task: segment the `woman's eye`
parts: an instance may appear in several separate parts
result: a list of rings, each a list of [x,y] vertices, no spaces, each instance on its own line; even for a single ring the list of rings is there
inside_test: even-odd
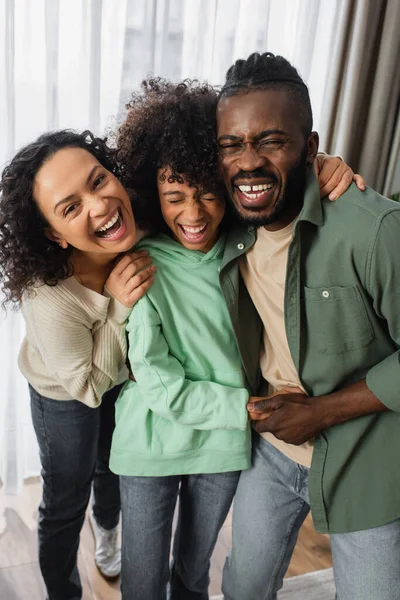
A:
[[[67,216],[73,212],[74,212],[78,205],[77,203],[73,204],[72,204],[67,207],[64,212],[64,216]]]
[[[93,184],[94,189],[95,188],[99,186],[106,176],[104,174],[99,176],[94,180]]]

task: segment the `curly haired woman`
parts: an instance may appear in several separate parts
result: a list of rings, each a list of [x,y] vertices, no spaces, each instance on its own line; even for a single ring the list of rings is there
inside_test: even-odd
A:
[[[128,355],[135,381],[127,382],[118,398],[110,464],[112,470],[120,475],[122,518],[122,596],[124,600],[165,600],[169,581],[172,600],[208,599],[210,560],[219,532],[232,502],[240,472],[250,466],[250,431],[246,408],[249,392],[227,309],[219,286],[219,270],[225,245],[225,229],[231,225],[222,184],[218,176],[218,157],[215,134],[216,92],[209,86],[187,81],[176,85],[159,79],[143,82],[142,91],[133,95],[126,118],[117,135],[118,158],[125,184],[139,195],[154,237],[143,240],[138,247],[149,251],[158,270],[155,284],[134,307],[128,321]],[[178,497],[180,501],[178,524],[174,540],[173,567],[170,573],[169,560],[174,510]],[[248,310],[254,310],[248,297]],[[339,160],[331,159],[337,168]]]
[[[86,132],[59,131],[43,135],[19,151],[3,172],[0,187],[0,281],[6,301],[21,305],[27,331],[19,356],[19,365],[29,384],[33,422],[40,449],[43,483],[43,496],[39,511],[39,560],[49,600],[81,599],[82,589],[77,568],[77,554],[80,534],[93,483],[94,501],[91,522],[96,536],[96,563],[105,577],[118,576],[120,569],[120,555],[116,527],[119,519],[120,501],[118,478],[107,468],[114,420],[114,405],[120,386],[115,387],[125,365],[126,347],[124,323],[136,301],[151,285],[154,271],[146,252],[129,253],[136,241],[136,228],[129,195],[119,181],[114,154],[103,141]]]

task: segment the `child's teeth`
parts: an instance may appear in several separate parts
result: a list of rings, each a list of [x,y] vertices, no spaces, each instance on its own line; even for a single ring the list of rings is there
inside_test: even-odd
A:
[[[204,230],[205,226],[204,224],[203,226],[199,227],[192,227],[182,226],[183,230],[188,232],[189,233],[199,233]]]

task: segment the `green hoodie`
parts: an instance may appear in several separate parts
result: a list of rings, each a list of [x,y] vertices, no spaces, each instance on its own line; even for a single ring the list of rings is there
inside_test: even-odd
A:
[[[110,464],[112,471],[121,475],[156,476],[201,473],[215,473],[246,469],[250,466],[250,432],[246,407],[249,395],[229,315],[219,284],[219,269],[225,246],[224,235],[207,254],[189,250],[165,234],[142,241],[137,248],[149,250],[157,270],[155,282],[147,294],[133,308],[127,324],[129,343],[128,357],[136,382],[128,381],[121,392],[116,405],[116,426],[113,437]]]

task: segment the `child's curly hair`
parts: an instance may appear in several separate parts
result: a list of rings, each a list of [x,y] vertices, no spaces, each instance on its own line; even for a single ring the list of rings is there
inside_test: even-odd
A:
[[[216,138],[216,107],[218,96],[212,86],[189,80],[176,84],[160,78],[150,78],[142,83],[141,90],[132,94],[131,100],[127,105],[127,116],[115,135],[118,163],[121,170],[121,181],[127,189],[133,189],[137,197],[134,201],[134,209],[151,232],[165,231],[166,226],[162,218],[157,188],[157,171],[162,168],[170,168],[172,172],[169,180],[183,182],[183,177],[189,185],[207,191],[218,192],[222,197],[225,193],[218,171],[218,148]]]
[[[3,294],[3,304],[14,302],[19,304],[24,293],[38,284],[56,285],[58,281],[72,275],[72,268],[70,262],[71,247],[63,249],[56,243],[47,238],[44,231],[47,224],[39,209],[33,196],[34,180],[39,170],[57,151],[67,147],[75,147],[84,149],[92,154],[107,169],[118,176],[118,168],[114,157],[115,151],[110,149],[104,140],[96,137],[89,131],[79,133],[69,130],[61,130],[43,134],[35,141],[21,148],[4,170],[0,182],[0,284]]]

